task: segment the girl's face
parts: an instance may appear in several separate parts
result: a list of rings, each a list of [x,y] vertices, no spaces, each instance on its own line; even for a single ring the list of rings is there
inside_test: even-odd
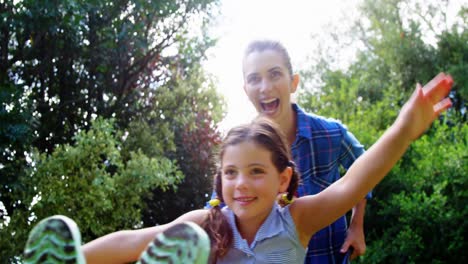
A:
[[[244,76],[244,89],[248,97],[255,107],[258,113],[265,115],[279,124],[281,120],[285,120],[291,116],[289,114],[292,110],[291,105],[291,94],[295,92],[299,81],[299,75],[291,76],[287,68],[283,58],[279,52],[272,50],[267,50],[259,52],[252,52],[245,57],[243,62]]]
[[[222,192],[224,200],[228,207],[232,210],[239,220],[246,221],[244,220],[264,221],[270,212],[275,202],[278,192],[286,192],[291,175],[291,169],[289,167],[282,172],[278,172],[272,161],[270,152],[257,144],[250,142],[244,142],[239,144],[228,146],[225,150],[222,159]]]

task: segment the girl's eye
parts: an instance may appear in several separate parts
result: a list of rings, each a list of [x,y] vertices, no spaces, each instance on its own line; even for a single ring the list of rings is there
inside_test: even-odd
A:
[[[265,173],[265,171],[263,169],[259,168],[254,168],[254,170],[253,168],[251,172],[253,175],[257,175]]]
[[[236,172],[235,170],[231,169],[228,169],[224,170],[223,174],[227,176],[227,177],[231,177],[235,176]]]

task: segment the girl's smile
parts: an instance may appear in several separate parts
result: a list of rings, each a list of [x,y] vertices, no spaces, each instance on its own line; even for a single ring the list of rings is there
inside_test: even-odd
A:
[[[258,199],[256,197],[244,196],[240,196],[238,197],[234,197],[234,201],[238,203],[239,205],[243,206],[247,206],[253,203],[253,202]]]

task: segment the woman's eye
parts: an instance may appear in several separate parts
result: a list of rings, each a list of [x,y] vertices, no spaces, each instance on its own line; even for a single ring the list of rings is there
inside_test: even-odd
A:
[[[248,78],[248,83],[252,84],[257,83],[260,81],[260,77],[258,76],[252,76]]]
[[[281,76],[281,72],[277,71],[273,71],[272,73],[271,71],[271,77],[273,78],[277,78]]]

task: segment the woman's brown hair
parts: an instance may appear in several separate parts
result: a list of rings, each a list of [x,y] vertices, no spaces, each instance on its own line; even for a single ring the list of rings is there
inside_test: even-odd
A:
[[[287,198],[292,199],[297,189],[299,182],[299,176],[292,161],[289,146],[283,133],[277,124],[266,118],[260,117],[255,119],[249,124],[238,126],[230,130],[224,139],[220,149],[219,160],[221,161],[227,147],[249,141],[271,152],[272,161],[278,172],[284,171],[288,166],[292,167],[293,173],[287,191],[288,191]],[[216,262],[217,259],[224,257],[232,246],[233,240],[233,236],[231,228],[227,219],[221,211],[220,205],[211,208],[208,216],[202,225],[209,236],[211,240],[212,254],[210,262]],[[214,187],[219,200],[224,203],[222,195],[222,172],[220,168],[214,178]]]
[[[290,56],[287,50],[281,42],[273,40],[256,40],[251,42],[247,45],[247,47],[244,53],[244,59],[250,54],[254,52],[262,52],[268,50],[274,51],[280,54],[282,57],[284,61],[286,68],[287,68],[291,78],[292,78],[293,74],[293,70]]]

